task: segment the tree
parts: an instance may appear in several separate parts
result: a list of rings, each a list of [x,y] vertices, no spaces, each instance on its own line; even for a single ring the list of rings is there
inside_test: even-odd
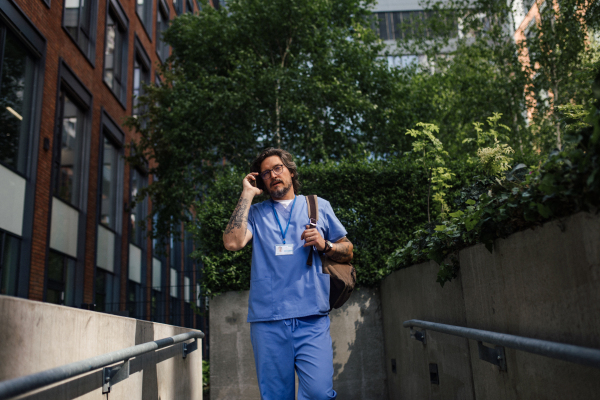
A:
[[[404,24],[398,27],[404,32],[403,39],[398,41],[399,54],[424,54],[426,61],[414,73],[409,92],[426,97],[430,111],[427,119],[421,120],[440,126],[438,137],[453,158],[476,151],[475,144],[463,144],[464,139],[477,136],[472,122],[485,120],[497,113],[502,114],[501,123],[509,127],[511,132],[507,142],[519,152],[519,157],[523,158],[532,153],[531,132],[527,124],[525,112],[529,105],[524,89],[531,80],[519,60],[519,45],[513,40],[512,15],[512,2],[492,0],[452,0],[441,2],[437,0],[427,0],[422,2],[427,17],[412,24]]]
[[[159,179],[143,191],[140,196],[151,195],[153,202],[153,213],[159,215],[156,227],[159,232],[168,232],[169,224],[184,218],[204,185],[212,181],[215,171],[223,165],[246,168],[259,151],[269,146],[282,146],[307,163],[340,158],[363,149],[375,153],[409,145],[389,119],[399,105],[406,80],[399,71],[390,70],[381,55],[385,47],[370,27],[370,6],[373,1],[347,0],[233,0],[217,10],[205,5],[198,15],[187,14],[175,19],[163,37],[172,48],[172,56],[159,70],[162,80],[159,86],[148,87],[139,101],[148,113],[128,122],[140,132],[140,139],[135,145],[130,162],[138,162],[143,157],[151,162],[151,173]]]
[[[440,139],[445,143],[450,154],[455,156],[473,151],[473,147],[461,147],[463,139],[474,136],[471,122],[484,120],[498,113],[503,114],[500,122],[511,129],[506,143],[517,151],[517,157],[522,160],[560,145],[560,127],[556,111],[557,106],[571,102],[581,104],[590,98],[589,82],[593,77],[593,62],[598,59],[598,43],[593,37],[600,23],[600,3],[586,0],[539,0],[532,7],[540,7],[540,18],[533,21],[526,31],[526,39],[515,41],[514,34],[517,27],[513,22],[513,8],[517,6],[517,1],[477,0],[426,0],[422,3],[430,14],[429,18],[404,28],[409,34],[398,45],[404,54],[425,54],[430,68],[421,70],[419,79],[413,80],[413,93],[424,87],[427,92],[432,93],[432,118],[426,121],[440,125]],[[534,116],[531,120],[526,116],[531,110]]]
[[[528,60],[525,64],[528,74],[534,78],[529,92],[535,100],[535,112],[534,117],[541,130],[546,130],[554,140],[548,140],[550,147],[554,141],[555,148],[562,149],[562,137],[558,107],[567,104],[585,104],[591,97],[590,87],[587,83],[593,78],[593,62],[600,57],[599,44],[590,34],[599,28],[600,16],[598,3],[587,0],[545,0],[534,4],[539,10],[539,18],[533,20],[526,33],[524,54]]]

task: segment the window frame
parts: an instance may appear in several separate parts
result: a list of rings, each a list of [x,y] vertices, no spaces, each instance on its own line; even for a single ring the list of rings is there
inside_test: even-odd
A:
[[[37,169],[40,137],[41,137],[41,124],[43,101],[43,94],[45,73],[47,40],[17,4],[8,2],[0,2],[0,25],[5,25],[4,29],[9,29],[19,38],[21,42],[30,52],[36,63],[34,74],[34,86],[32,91],[31,112],[32,117],[28,132],[29,136],[28,141],[27,159],[24,178],[26,179],[24,212],[19,263],[17,274],[17,296],[24,298],[29,297],[29,278],[31,263],[31,251],[33,231],[34,207],[37,177]]]
[[[160,272],[161,280],[161,285],[159,290],[157,290],[151,284],[150,299],[151,302],[155,295],[156,300],[156,310],[153,311],[151,303],[150,319],[155,322],[166,323],[167,310],[167,296],[170,296],[169,287],[167,284],[168,267],[167,260],[167,241],[161,238],[153,238],[151,241],[151,246],[152,260],[155,258],[161,262],[161,268]],[[153,217],[153,226],[158,217],[156,213]],[[152,177],[152,182],[156,182],[157,178],[154,174]],[[153,274],[155,270],[151,269],[151,274]],[[151,282],[153,282],[153,276],[151,276]]]
[[[111,274],[115,279],[117,283],[114,288],[110,304],[119,304],[120,289],[121,263],[122,246],[121,245],[123,228],[122,219],[117,216],[123,216],[124,180],[125,166],[123,160],[119,156],[119,160],[116,184],[117,189],[115,217],[116,225],[114,230],[100,222],[101,212],[101,206],[103,163],[102,161],[104,156],[103,140],[106,138],[115,146],[119,155],[123,157],[125,138],[125,134],[119,125],[102,106],[101,109],[99,143],[99,154],[97,188],[96,225],[95,229],[96,239],[94,246],[94,272],[93,283],[94,303],[97,292],[97,276],[99,267],[105,274]],[[109,230],[115,234],[114,268],[112,273],[97,266],[98,240],[99,228],[100,224],[104,228]],[[118,306],[104,311],[110,313],[118,312]]]
[[[97,25],[99,4],[99,0],[86,0],[91,1],[90,8],[90,31],[88,39],[89,40],[87,49],[83,49],[76,38],[69,32],[65,24],[66,8],[66,1],[63,1],[63,12],[61,20],[61,25],[63,29],[67,34],[68,37],[74,42],[76,46],[82,53],[88,62],[94,67],[96,60],[95,53],[97,38]],[[81,34],[81,12],[78,18],[78,26],[77,24],[78,35]]]
[[[170,10],[165,0],[158,0],[157,5],[156,28],[156,43],[155,50],[158,57],[161,63],[164,63],[168,57],[170,52],[170,46],[165,43],[160,36],[162,35],[162,31],[158,20],[159,13],[162,18],[166,21],[168,26],[170,19]],[[159,50],[159,43],[162,47],[161,50],[167,54],[161,54]]]
[[[178,16],[184,13],[184,1],[186,0],[171,0],[172,4],[176,14]]]
[[[84,111],[84,125],[82,137],[83,142],[80,150],[82,154],[80,196],[77,206],[65,202],[52,193],[49,197],[48,214],[48,232],[50,233],[52,218],[52,206],[54,198],[79,211],[77,239],[77,252],[74,282],[74,306],[83,304],[85,257],[85,246],[87,234],[86,227],[90,162],[92,117],[93,105],[93,95],[61,57],[59,60],[55,114],[55,123],[52,159],[51,187],[53,191],[57,183],[56,162],[55,157],[61,146],[60,136],[62,124],[58,122],[62,119],[61,93],[68,94],[73,101]],[[48,285],[49,255],[51,251],[61,254],[65,254],[50,247],[51,234],[47,234],[46,242],[46,255],[43,300],[46,301]]]
[[[136,4],[135,8],[135,12],[143,27],[151,43],[153,40],[153,18],[154,0],[144,0],[145,12],[148,15],[144,16],[139,14],[137,4]]]
[[[145,83],[150,86],[152,78],[151,60],[144,48],[136,33],[134,36],[134,72],[135,70],[135,63],[139,58],[141,68],[146,70],[148,75],[148,79]],[[134,116],[136,111],[135,102],[136,100],[134,95],[135,87],[135,75],[132,79],[131,102],[132,105],[131,110],[131,115]],[[142,89],[142,85],[143,81],[140,75],[140,88],[139,86],[140,95],[143,95]]]
[[[126,110],[127,98],[128,57],[129,39],[129,20],[122,6],[118,0],[107,0],[106,5],[105,31],[104,34],[105,39],[104,42],[102,80],[105,85],[109,90],[117,99],[123,108]],[[106,56],[108,28],[108,18],[111,11],[115,17],[115,21],[123,30],[123,45],[121,51],[121,69],[123,77],[121,83],[121,93],[116,93],[114,89],[108,84],[105,78],[106,64]]]

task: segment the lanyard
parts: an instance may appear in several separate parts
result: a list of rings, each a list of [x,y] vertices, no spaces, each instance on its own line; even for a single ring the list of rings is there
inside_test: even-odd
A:
[[[271,202],[272,206],[276,220],[278,223],[283,239],[283,244],[287,244],[285,239],[291,220],[291,218],[293,210],[296,200],[297,197],[295,196],[290,213],[285,231],[283,231],[279,218],[274,206],[274,202],[272,199]]]

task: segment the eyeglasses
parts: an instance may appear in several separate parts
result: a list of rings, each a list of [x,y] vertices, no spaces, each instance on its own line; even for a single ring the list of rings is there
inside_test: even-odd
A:
[[[277,176],[283,172],[283,167],[285,167],[281,164],[275,166],[270,170],[266,170],[260,173],[260,177],[264,180],[265,180],[271,176],[271,171],[273,176]]]

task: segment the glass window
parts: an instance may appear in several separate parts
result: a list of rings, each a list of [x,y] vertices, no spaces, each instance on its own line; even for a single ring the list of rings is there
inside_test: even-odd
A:
[[[186,8],[186,12],[191,13],[193,13],[194,10],[193,5],[193,0],[187,0]]]
[[[21,241],[17,238],[4,232],[0,231],[0,294],[13,296],[16,295],[18,267],[19,263],[20,245]]]
[[[94,52],[93,39],[93,14],[97,8],[94,0],[66,0],[65,4],[63,24],[70,35],[79,46],[88,58],[92,57]]]
[[[145,28],[150,31],[152,27],[152,0],[137,0],[136,11]]]
[[[143,318],[144,314],[144,307],[142,287],[141,285],[131,280],[128,280],[127,301],[126,305],[130,318]]]
[[[75,268],[75,260],[67,256],[51,251],[50,252],[48,274],[48,280],[46,297],[46,301],[50,303],[67,305],[72,306],[74,302],[73,295]]]
[[[84,112],[63,92],[61,92],[62,126],[60,141],[61,145],[59,154],[56,161],[59,166],[57,169],[58,176],[56,180],[55,195],[66,202],[78,208],[79,204],[81,177],[81,160],[84,124]]]
[[[156,322],[165,322],[166,315],[165,302],[166,296],[168,292],[163,284],[166,281],[164,275],[166,270],[165,249],[164,243],[155,238],[152,241],[153,248],[152,267],[152,281],[151,304],[151,312],[152,320]],[[154,215],[154,220],[155,222],[158,216]]]
[[[156,48],[157,53],[162,62],[163,62],[168,58],[169,54],[169,46],[163,41],[162,36],[164,31],[166,31],[169,26],[169,20],[168,11],[164,10],[161,4],[159,4],[157,15],[157,19],[156,40],[157,43]]]
[[[101,201],[101,213],[100,222],[112,230],[116,229],[117,184],[118,178],[118,150],[105,136],[104,140],[103,157],[102,178]]]
[[[150,82],[150,71],[140,60],[137,56],[134,63],[133,90],[133,116],[136,116],[145,111],[138,109],[139,96],[143,94],[143,86],[145,83],[147,86]]]
[[[120,24],[115,16],[113,11],[110,8],[107,17],[105,54],[104,73],[104,80],[122,102],[124,99],[124,92],[126,68],[125,48],[127,39],[126,36],[126,29]]]
[[[173,6],[178,16],[179,15],[183,12],[183,1],[185,0],[173,0]]]
[[[144,224],[146,220],[147,207],[147,201],[145,198],[144,200],[135,204],[131,211],[130,218],[130,242],[142,248],[144,236]],[[147,186],[147,177],[136,169],[131,169],[131,182],[130,186],[131,190],[131,202],[133,202],[141,189]]]
[[[109,272],[99,268],[96,268],[95,291],[95,310],[102,312],[113,312],[118,311],[118,303],[113,302],[114,295],[118,289],[118,281],[115,275]]]
[[[0,162],[22,174],[26,174],[29,130],[30,126],[34,81],[34,61],[19,40],[9,30],[5,30],[5,39],[0,51],[3,46],[3,53],[0,65],[1,70],[0,93],[0,144]]]

